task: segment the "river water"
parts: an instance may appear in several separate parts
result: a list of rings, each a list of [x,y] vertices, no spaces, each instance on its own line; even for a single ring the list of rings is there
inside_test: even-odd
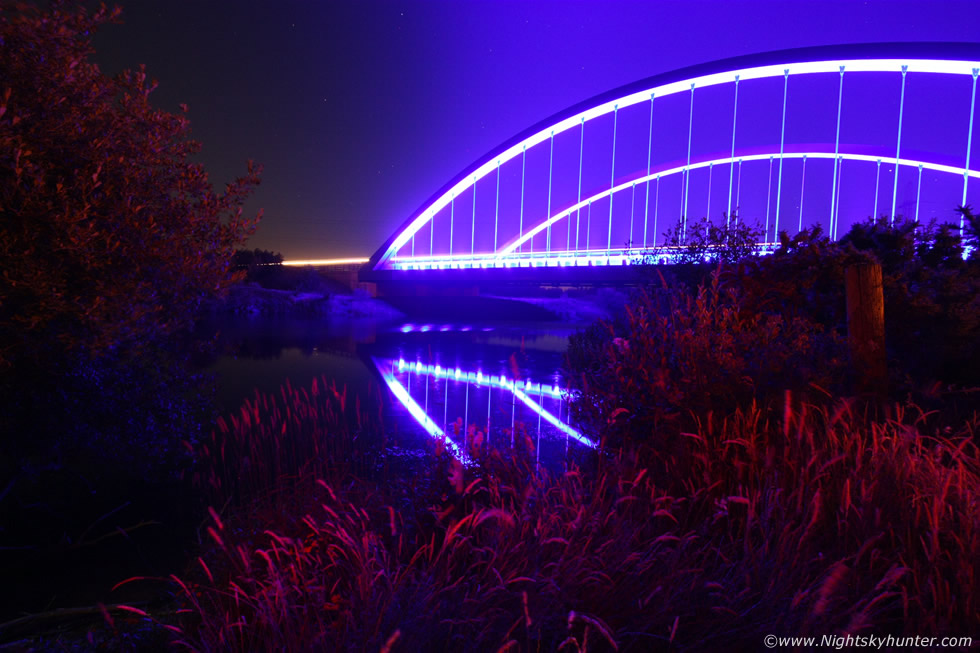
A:
[[[273,394],[288,380],[294,388],[306,387],[321,377],[347,387],[350,396],[371,397],[382,391],[386,432],[401,449],[423,449],[427,440],[448,437],[449,450],[464,460],[471,438],[501,446],[511,444],[513,436],[529,438],[540,461],[553,463],[592,445],[590,434],[581,432],[569,418],[568,395],[562,373],[569,335],[586,325],[582,322],[474,322],[428,323],[403,319],[336,316],[303,319],[237,316],[220,324],[223,355],[209,367],[217,378],[219,407],[223,413],[235,412],[243,400],[258,391]]]

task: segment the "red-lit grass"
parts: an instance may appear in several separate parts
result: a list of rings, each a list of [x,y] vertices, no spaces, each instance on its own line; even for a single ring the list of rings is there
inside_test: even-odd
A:
[[[460,468],[439,452],[405,476],[359,473],[333,454],[355,459],[359,444],[339,412],[322,406],[340,399],[320,392],[284,391],[282,405],[271,398],[258,397],[208,445],[202,465],[216,505],[236,506],[211,515],[209,551],[185,580],[175,579],[187,611],[178,641],[198,650],[730,650],[757,649],[764,635],[856,634],[963,635],[980,620],[980,480],[974,422],[948,437],[927,433],[927,418],[911,409],[895,409],[892,419],[874,422],[842,402],[827,410],[796,404],[788,394],[784,410],[774,413],[747,406],[726,419],[707,418],[668,455],[640,445],[600,457],[588,472],[574,467],[556,477],[537,469],[526,449],[484,451],[480,466],[463,470],[461,482],[448,481]],[[259,451],[271,432],[291,454],[265,461],[260,473],[234,456]],[[312,442],[288,444],[294,429]],[[323,460],[308,463],[309,446]]]

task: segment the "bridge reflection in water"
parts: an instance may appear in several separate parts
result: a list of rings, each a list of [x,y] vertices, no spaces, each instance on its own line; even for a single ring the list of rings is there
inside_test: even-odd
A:
[[[542,444],[547,448],[546,459],[558,452],[552,450],[562,447],[566,456],[571,445],[595,448],[596,443],[569,424],[569,394],[557,386],[525,380],[510,379],[503,375],[486,375],[482,372],[395,359],[371,359],[392,394],[430,437],[445,442],[447,449],[461,462],[470,463],[470,438],[481,434],[486,444],[499,444],[499,438],[506,438],[510,446],[514,445],[515,428],[524,425],[529,436],[534,436],[536,462],[541,461]]]

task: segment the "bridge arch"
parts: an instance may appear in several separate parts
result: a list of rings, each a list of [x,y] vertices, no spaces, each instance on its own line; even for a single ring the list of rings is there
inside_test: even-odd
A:
[[[766,241],[816,222],[835,238],[848,223],[873,215],[951,218],[954,208],[980,195],[980,175],[972,148],[980,137],[976,101],[980,45],[920,43],[822,47],[782,51],[715,62],[641,80],[580,103],[528,129],[473,164],[424,203],[375,254],[368,265],[375,270],[611,264],[625,261],[624,251],[657,246],[659,230],[707,215],[712,220],[750,219],[763,227]]]

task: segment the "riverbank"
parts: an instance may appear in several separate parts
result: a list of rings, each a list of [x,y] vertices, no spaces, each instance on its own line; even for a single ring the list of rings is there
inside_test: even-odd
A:
[[[389,304],[360,292],[344,292],[323,290],[287,290],[264,287],[256,283],[233,285],[226,300],[211,307],[211,312],[218,313],[256,316],[305,317],[336,315],[393,319],[402,313]]]

